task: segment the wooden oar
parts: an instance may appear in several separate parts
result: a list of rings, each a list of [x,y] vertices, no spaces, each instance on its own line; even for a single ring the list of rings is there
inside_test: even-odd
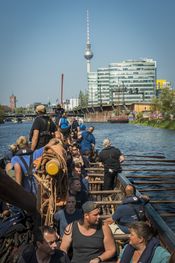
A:
[[[150,200],[149,202],[153,204],[157,204],[161,203],[164,204],[168,204],[175,203],[175,200]]]
[[[16,183],[13,179],[6,175],[4,173],[2,169],[0,169],[0,199],[5,202],[9,203],[16,206],[29,212],[36,213],[36,197],[32,194],[26,191],[25,190],[22,186]]]
[[[123,171],[131,171],[135,172],[148,171],[152,171],[152,172],[156,171],[157,173],[157,171],[164,172],[175,172],[175,169],[170,169],[172,170],[168,169],[144,169],[146,168],[142,169],[131,169],[133,168],[129,169],[124,168]]]
[[[171,188],[173,187],[168,188],[166,187],[162,188],[152,188],[142,189],[138,189],[138,191],[142,193],[143,192],[152,192],[167,191],[175,191],[175,187]]]
[[[175,166],[175,163],[146,163],[148,162],[144,163],[126,163],[126,162],[122,164],[122,167],[129,166],[137,166],[139,165],[142,166],[140,165],[145,166]]]
[[[147,179],[151,178],[166,179],[175,179],[175,175],[173,176],[169,176],[165,175],[167,176],[159,175],[153,175],[149,176],[148,174],[148,176],[140,175],[126,175],[127,178],[134,178],[141,179],[139,178]]]
[[[143,185],[151,184],[155,184],[159,185],[164,184],[175,184],[175,181],[167,181],[169,180],[165,181],[160,181],[156,180],[158,181],[134,181],[133,184],[145,184]]]
[[[159,163],[163,162],[174,163],[175,161],[175,160],[165,159],[157,159],[159,160],[154,159],[150,160],[151,159],[143,159],[145,160],[141,159],[126,159],[123,164],[127,162],[134,162],[132,161],[139,162],[144,162],[142,161],[147,162],[161,162]]]
[[[135,176],[137,178],[144,176],[147,176],[149,178],[153,177],[151,176],[156,177],[157,175],[158,179],[160,176],[160,178],[165,177],[166,178],[170,178],[171,175],[174,179],[175,178],[175,174],[165,174],[167,175],[161,174],[155,174],[147,175],[149,174],[143,175],[143,173],[138,174],[140,173],[132,174],[134,173],[127,173],[129,174],[125,175],[125,177],[129,177],[132,176],[130,177]]]
[[[159,214],[163,217],[175,217],[175,213],[161,213]]]
[[[124,156],[128,157],[132,156],[130,157],[137,157],[150,158],[164,159],[165,159],[165,156],[161,155],[136,155],[128,154],[127,156],[127,154]]]

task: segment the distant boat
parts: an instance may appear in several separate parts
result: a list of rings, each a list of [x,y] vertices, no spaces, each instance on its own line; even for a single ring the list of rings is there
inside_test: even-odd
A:
[[[129,121],[129,120],[128,116],[124,115],[122,115],[120,116],[110,117],[107,121],[111,123],[128,123]]]

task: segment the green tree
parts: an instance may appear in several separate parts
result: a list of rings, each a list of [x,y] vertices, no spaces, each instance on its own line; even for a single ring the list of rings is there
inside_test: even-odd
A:
[[[175,91],[168,88],[163,88],[161,93],[159,97],[160,98],[155,98],[152,100],[153,104],[151,107],[151,111],[159,111],[163,115],[165,119],[169,119],[171,114],[175,115]]]
[[[18,114],[24,114],[26,112],[26,108],[24,107],[17,107],[19,108],[15,108],[15,113]]]
[[[83,91],[80,91],[79,96],[79,106],[82,107],[87,107],[88,105],[88,94],[85,90],[85,94]]]
[[[2,123],[4,119],[4,112],[5,114],[4,109],[2,105],[0,105],[0,123]]]

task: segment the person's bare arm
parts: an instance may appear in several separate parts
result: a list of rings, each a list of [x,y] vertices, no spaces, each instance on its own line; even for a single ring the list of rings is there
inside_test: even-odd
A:
[[[110,218],[106,218],[104,221],[104,223],[109,224],[107,225],[114,223],[114,219],[113,221],[112,217],[108,217]]]
[[[106,224],[103,225],[104,240],[104,244],[105,252],[100,255],[99,256],[102,262],[107,260],[114,256],[114,255],[116,251],[116,247],[115,243],[114,238],[110,229],[108,225]],[[89,262],[91,263],[96,262],[92,260],[92,261]]]
[[[64,233],[60,247],[60,249],[67,253],[69,249],[72,242],[72,224],[69,224],[66,228],[64,232]]]
[[[121,164],[125,159],[124,155],[122,155],[124,154],[120,155],[119,160]]]
[[[36,148],[38,142],[39,136],[39,130],[34,130],[33,133],[31,147],[31,149],[33,152]]]
[[[14,167],[15,173],[15,178],[16,182],[20,185],[22,184],[22,173],[21,168],[19,164],[20,163],[15,163]]]

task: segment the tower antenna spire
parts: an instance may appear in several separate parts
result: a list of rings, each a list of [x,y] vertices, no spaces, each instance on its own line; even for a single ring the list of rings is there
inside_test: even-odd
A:
[[[90,38],[89,22],[89,13],[87,9],[87,33],[86,46],[84,56],[87,61],[87,72],[88,74],[91,70],[90,59],[92,59],[93,55],[93,53],[91,49]]]

